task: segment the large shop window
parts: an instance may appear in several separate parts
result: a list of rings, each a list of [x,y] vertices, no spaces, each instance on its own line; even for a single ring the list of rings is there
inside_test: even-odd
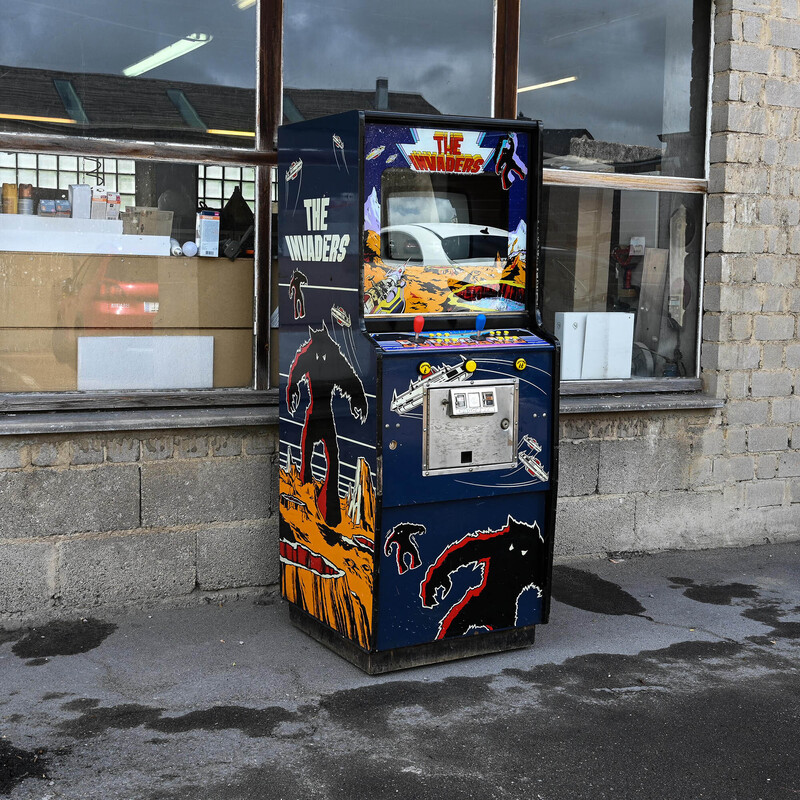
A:
[[[240,147],[253,147],[255,141],[256,95],[256,0],[220,0],[109,2],[98,0],[71,0],[59,3],[28,0],[4,0],[0,42],[0,130],[4,131]]]
[[[284,0],[284,120],[292,122],[351,109],[382,110],[410,113],[491,116],[494,4],[489,0],[463,0],[437,3],[426,0],[370,0],[340,0],[326,4],[315,0]]]
[[[255,168],[246,166],[181,164],[111,158],[4,152],[0,154],[3,211],[0,226],[0,392],[36,392],[213,389],[253,386]]]
[[[522,0],[518,92],[519,114],[544,120],[545,185],[542,232],[542,291],[545,322],[557,332],[563,347],[562,392],[594,391],[610,379],[618,391],[693,387],[684,379],[697,382],[705,191],[705,157],[711,12],[708,0],[668,0],[657,5],[646,0],[585,0],[565,6],[541,0]]]

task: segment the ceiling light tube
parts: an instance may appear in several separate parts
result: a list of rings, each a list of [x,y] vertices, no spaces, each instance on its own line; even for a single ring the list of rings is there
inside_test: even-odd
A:
[[[168,62],[178,58],[210,42],[213,38],[211,34],[197,33],[192,33],[187,36],[126,68],[121,72],[127,77],[134,77],[154,69]]]
[[[571,76],[568,77],[548,82],[522,87],[517,90],[517,94],[521,93],[550,87],[577,81],[578,76]]]

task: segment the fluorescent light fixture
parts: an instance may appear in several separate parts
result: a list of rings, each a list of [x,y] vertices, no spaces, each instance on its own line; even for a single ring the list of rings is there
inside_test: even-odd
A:
[[[69,124],[77,124],[74,119],[67,118],[51,117],[27,115],[0,113],[0,119],[50,123]]]
[[[247,137],[255,137],[255,132],[249,131],[219,129],[207,129],[206,133],[217,135]]]
[[[209,34],[199,33],[192,33],[140,61],[135,63],[123,70],[123,74],[127,77],[137,76],[152,70],[166,63],[184,55],[211,41],[213,37]]]
[[[577,81],[578,76],[572,76],[548,82],[522,87],[517,90],[517,94],[521,93],[550,87]]]
[[[251,7],[255,5],[256,0],[234,0],[234,4],[239,10],[244,10]]]

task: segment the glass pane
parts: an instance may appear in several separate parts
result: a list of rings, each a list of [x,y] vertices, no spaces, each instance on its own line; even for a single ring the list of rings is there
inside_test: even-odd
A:
[[[0,392],[99,390],[122,391],[250,387],[253,380],[253,312],[254,260],[252,236],[241,239],[254,217],[244,200],[223,215],[203,219],[200,241],[195,238],[198,213],[197,169],[195,165],[147,161],[135,162],[135,172],[121,178],[132,191],[118,200],[108,188],[118,177],[108,169],[122,163],[110,158],[103,163],[105,190],[84,183],[71,192],[65,187],[45,186],[42,177],[54,184],[55,172],[39,170],[40,182],[29,190],[21,176],[37,170],[15,170],[4,188],[0,236]],[[43,156],[27,153],[35,166]],[[217,207],[225,207],[229,197],[219,199]],[[185,249],[176,253],[171,238]],[[71,175],[62,171],[60,181]]]
[[[552,186],[544,188],[541,248],[544,322],[562,341],[562,379],[645,377],[660,378],[695,376],[696,362],[702,234],[702,195]],[[602,364],[612,351],[623,374],[602,374]]]
[[[462,0],[457,3],[434,3],[423,0],[407,0],[401,4],[390,0],[338,0],[334,3],[321,3],[316,0],[286,0],[284,7],[284,122],[292,122],[354,109],[380,109],[411,113],[491,116],[493,28],[493,2],[489,0]]]
[[[710,13],[706,0],[666,0],[660,4],[645,0],[619,0],[611,4],[597,0],[585,0],[564,5],[543,0],[522,0],[518,98],[519,113],[544,122],[545,167],[703,178],[709,61]]]
[[[0,51],[3,55],[3,90],[0,94],[0,130],[68,134],[242,147],[253,146],[255,139],[256,3],[225,0],[199,0],[164,3],[160,0],[138,0],[134,3],[75,0],[59,3],[43,3],[38,0],[7,0],[3,4],[4,25],[0,26]]]

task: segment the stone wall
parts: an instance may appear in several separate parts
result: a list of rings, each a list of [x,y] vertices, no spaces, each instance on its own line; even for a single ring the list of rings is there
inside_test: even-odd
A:
[[[158,602],[195,602],[208,593],[269,584],[277,582],[277,507],[276,428],[259,429],[187,430],[74,438],[66,436],[0,437],[0,620],[9,623],[90,612],[98,606],[117,607]]]

